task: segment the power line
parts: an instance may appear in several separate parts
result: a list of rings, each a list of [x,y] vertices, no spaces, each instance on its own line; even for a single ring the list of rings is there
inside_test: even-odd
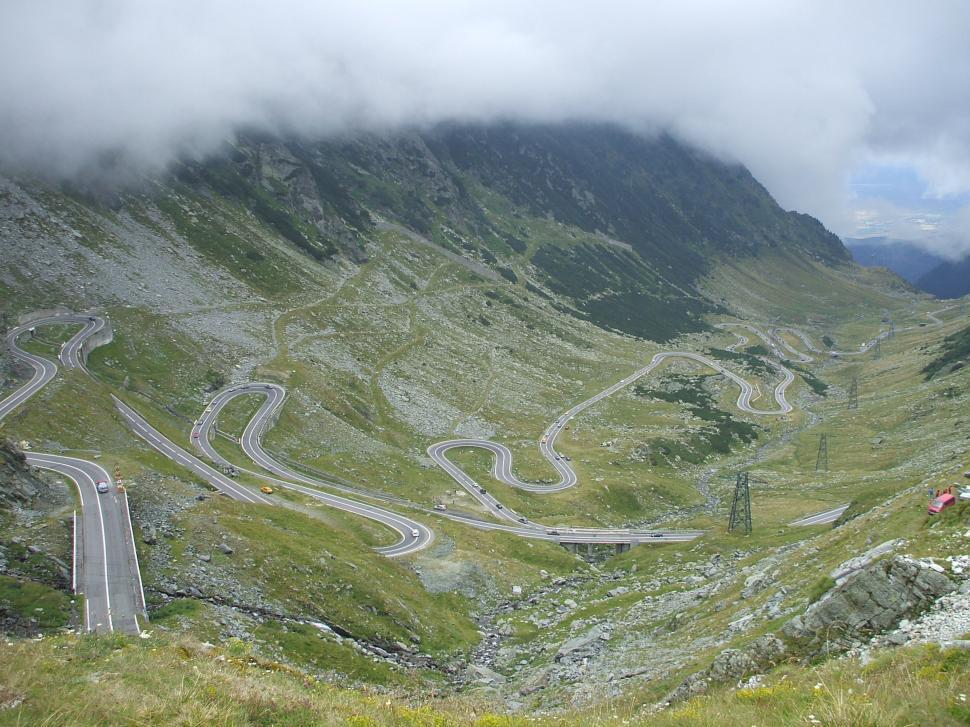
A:
[[[750,498],[749,477],[747,472],[738,472],[736,479],[736,485],[732,503],[729,525],[730,532],[743,527],[745,535],[751,534],[752,528],[752,523]]]
[[[873,349],[874,355],[874,359],[877,360],[881,358],[881,338],[877,338],[874,345]]]

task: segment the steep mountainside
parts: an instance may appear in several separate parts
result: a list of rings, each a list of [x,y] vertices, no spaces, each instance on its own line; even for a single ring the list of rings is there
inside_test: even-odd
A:
[[[884,267],[890,269],[909,283],[917,285],[920,278],[935,267],[945,263],[942,259],[907,241],[881,237],[873,238],[846,238],[845,243],[855,261],[866,267]]]
[[[867,267],[886,267],[919,289],[941,298],[957,298],[970,293],[970,257],[955,262],[938,257],[909,242],[879,237],[862,239],[846,238],[845,243],[856,262]]]
[[[175,230],[204,256],[267,293],[292,276],[282,268],[287,248],[320,263],[340,257],[358,263],[367,258],[362,246],[387,222],[399,224],[456,253],[474,258],[514,283],[520,282],[539,296],[554,293],[572,314],[605,327],[656,341],[705,328],[700,316],[717,310],[717,304],[700,296],[692,285],[722,259],[742,260],[770,249],[788,250],[834,265],[849,259],[840,242],[813,218],[782,210],[743,167],[723,163],[666,138],[645,139],[613,127],[572,125],[546,127],[505,125],[490,127],[453,126],[383,138],[368,136],[323,143],[247,136],[206,162],[183,162],[168,179],[147,181],[143,195],[121,194],[99,199],[67,188],[73,202],[113,218],[123,216],[154,233]],[[262,234],[279,240],[271,249],[243,229],[256,221]],[[188,211],[184,201],[195,200],[205,211]],[[8,271],[0,283],[15,287]],[[12,199],[9,189],[0,201]]]
[[[941,298],[957,298],[970,293],[970,256],[958,262],[944,261],[920,277],[917,283],[917,287]]]

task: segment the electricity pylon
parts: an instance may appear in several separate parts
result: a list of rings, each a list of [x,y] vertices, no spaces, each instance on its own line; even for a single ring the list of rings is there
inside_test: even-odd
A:
[[[858,408],[858,377],[853,377],[852,382],[851,380],[848,396],[848,409],[853,410]]]
[[[738,472],[729,523],[729,532],[743,527],[745,536],[752,532],[751,504],[750,500],[749,477],[747,472]]]
[[[815,469],[816,473],[823,470],[828,472],[828,458],[827,435],[826,433],[821,433],[820,438]]]

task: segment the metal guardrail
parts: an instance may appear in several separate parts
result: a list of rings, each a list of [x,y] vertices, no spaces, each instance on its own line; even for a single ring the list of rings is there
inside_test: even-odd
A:
[[[137,577],[138,587],[138,595],[140,599],[142,614],[146,620],[148,620],[147,605],[144,593],[144,588],[141,575],[137,552],[137,546],[135,540],[128,499],[126,488],[123,492],[123,498],[126,515],[129,527],[128,529],[131,545],[131,552],[134,559],[134,563],[129,563],[129,566],[134,566],[134,570]]]

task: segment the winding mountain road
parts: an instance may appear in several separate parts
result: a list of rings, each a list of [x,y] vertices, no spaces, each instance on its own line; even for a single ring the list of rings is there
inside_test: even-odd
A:
[[[46,358],[20,348],[17,344],[18,338],[32,328],[47,325],[83,324],[82,329],[63,345],[58,358],[66,369],[78,368],[85,369],[82,353],[82,347],[85,340],[105,326],[105,321],[98,316],[66,315],[43,317],[13,328],[6,334],[6,343],[14,358],[30,365],[34,371],[31,380],[0,402],[0,421],[44,387],[57,374],[57,365]]]
[[[736,384],[741,389],[736,404],[741,411],[757,415],[784,415],[794,410],[785,397],[787,389],[794,379],[794,373],[779,364],[768,362],[783,374],[783,379],[774,387],[773,394],[779,409],[773,410],[756,409],[750,404],[756,392],[752,385],[717,361],[693,352],[674,351],[657,353],[649,364],[613,385],[564,412],[545,430],[539,442],[539,451],[561,477],[558,483],[547,485],[525,482],[512,473],[512,452],[501,444],[482,439],[456,439],[439,442],[428,447],[427,454],[458,483],[497,516],[508,517],[507,511],[486,493],[481,493],[482,487],[446,457],[449,450],[463,448],[479,448],[491,452],[494,456],[492,476],[505,484],[527,491],[545,493],[559,492],[577,484],[578,478],[568,459],[555,449],[556,439],[572,419],[585,410],[645,376],[669,359],[680,358],[691,360],[713,369]]]
[[[229,402],[240,396],[257,395],[266,399],[247,424],[240,439],[240,447],[252,461],[277,477],[269,478],[259,472],[246,470],[278,486],[295,490],[323,501],[330,506],[375,520],[398,532],[403,539],[393,546],[376,550],[390,556],[407,554],[427,546],[433,538],[433,532],[421,523],[386,509],[306,487],[348,489],[334,482],[305,475],[278,462],[263,449],[260,441],[262,434],[274,420],[285,398],[285,390],[277,384],[250,383],[230,387],[219,392],[210,402],[192,430],[190,438],[208,459],[221,464],[229,464],[214,448],[211,441],[219,414]],[[510,523],[495,523],[448,511],[432,511],[435,515],[481,529],[505,531],[522,537],[566,543],[588,543],[629,544],[662,540],[684,541],[698,537],[703,531],[666,531],[607,528],[574,528],[546,526],[528,519],[501,505],[498,500],[476,488],[469,491],[497,517]]]
[[[108,472],[98,464],[83,459],[29,451],[26,456],[28,465],[57,472],[75,482],[81,501],[81,517],[76,535],[80,546],[74,556],[77,591],[85,596],[84,626],[87,631],[140,633],[138,616],[148,619],[126,493],[114,484]],[[57,374],[57,365],[43,357],[26,351],[18,346],[18,338],[32,328],[45,325],[82,324],[82,328],[63,345],[58,357],[64,367],[85,369],[83,347],[86,340],[106,325],[101,317],[68,314],[41,318],[11,329],[5,338],[13,357],[29,364],[35,370],[30,380],[0,403],[0,421],[44,387]],[[107,483],[108,491],[102,494],[97,491],[97,482]]]
[[[229,464],[213,447],[210,439],[220,411],[237,396],[256,394],[264,396],[266,400],[248,423],[240,439],[241,448],[253,462],[277,477],[271,479],[273,484],[313,497],[331,507],[376,521],[397,533],[400,539],[393,545],[375,549],[380,553],[392,557],[410,554],[428,546],[434,539],[433,532],[422,523],[384,508],[312,489],[322,487],[344,489],[341,485],[299,473],[274,459],[262,449],[260,441],[262,434],[274,420],[285,399],[286,393],[282,386],[266,383],[254,383],[235,386],[220,391],[210,402],[192,430],[190,440],[212,461],[221,464]],[[261,472],[246,471],[266,479]]]
[[[429,446],[428,455],[500,522],[491,522],[461,513],[433,511],[436,516],[484,529],[505,531],[523,537],[567,543],[596,543],[629,544],[667,540],[686,541],[700,536],[703,531],[668,531],[550,526],[530,520],[507,508],[446,456],[451,449],[482,448],[494,456],[492,475],[504,484],[535,493],[556,493],[577,485],[578,478],[567,457],[555,450],[556,439],[572,419],[585,410],[655,370],[668,359],[683,358],[711,368],[740,388],[736,406],[745,413],[763,416],[786,415],[794,409],[785,397],[795,375],[781,363],[760,357],[783,375],[772,391],[777,409],[759,409],[751,405],[757,394],[754,386],[719,362],[701,354],[683,351],[658,352],[650,363],[615,384],[567,410],[545,429],[539,442],[540,452],[560,477],[552,485],[521,481],[512,471],[513,455],[505,445],[481,439],[451,439]],[[95,483],[102,479],[110,484],[111,478],[99,465],[79,459],[31,453],[30,464],[56,471],[74,480],[82,496],[85,570],[81,578],[92,614],[85,620],[89,628],[138,631],[136,612],[145,610],[127,507],[127,498],[96,496]],[[216,465],[230,464],[213,448],[211,440],[220,411],[236,397],[257,394],[266,399],[245,427],[239,442],[244,453],[265,472],[245,470],[277,486],[299,492],[332,507],[379,522],[400,536],[395,544],[375,549],[390,557],[410,554],[428,546],[434,539],[433,531],[422,523],[382,507],[325,492],[321,488],[355,493],[353,489],[320,477],[311,477],[279,462],[261,447],[261,438],[285,402],[286,390],[277,384],[255,382],[230,387],[216,394],[192,429],[189,442]],[[85,369],[83,347],[86,340],[106,325],[100,317],[69,314],[40,318],[11,330],[6,337],[13,355],[34,368],[31,380],[0,403],[0,420],[31,397],[56,375],[57,364],[17,347],[17,338],[33,326],[80,323],[84,327],[64,344],[58,358],[64,367]],[[164,456],[186,468],[227,496],[251,504],[278,505],[282,503],[232,480],[164,436],[130,406],[113,395],[114,405],[133,431]],[[794,334],[811,352],[820,353],[807,334],[797,328],[777,327],[767,333],[748,323],[721,323],[718,327],[743,327],[760,337],[780,360],[787,357],[783,350],[804,363],[813,358],[797,350],[779,335],[782,330]],[[845,506],[802,518],[791,525],[818,524],[836,519]],[[886,331],[854,351],[840,355],[862,354],[890,333]],[[119,514],[122,501],[128,524],[127,537]],[[942,323],[935,315],[955,306],[926,314],[935,323]]]
[[[800,329],[789,326],[773,328],[767,333],[750,324],[735,322],[716,323],[716,328],[740,327],[751,331],[760,337],[773,351],[781,359],[787,358],[778,347],[782,347],[801,363],[813,362],[814,358],[797,350],[777,333],[786,331],[798,337],[809,351],[816,353],[823,353],[822,349],[818,348],[807,333]],[[831,350],[826,353],[832,356],[841,357],[862,355],[868,352],[880,341],[884,340],[893,334],[915,329],[920,326],[908,326],[892,330],[881,331],[877,336],[862,343],[858,350],[848,351]],[[933,325],[942,325],[943,321],[937,315],[960,306],[955,304],[933,311],[926,312],[925,315]],[[741,345],[736,343],[728,349],[733,350],[734,346]]]

